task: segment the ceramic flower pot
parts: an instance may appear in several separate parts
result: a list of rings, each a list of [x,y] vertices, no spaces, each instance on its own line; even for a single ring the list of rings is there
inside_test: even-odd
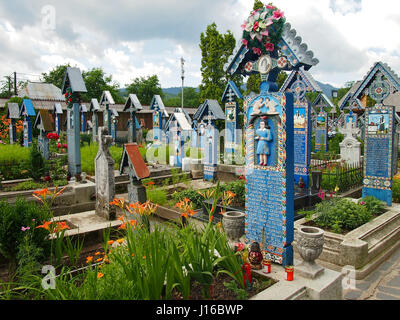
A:
[[[319,266],[314,261],[319,257],[322,252],[324,243],[324,231],[318,228],[305,226],[303,226],[298,229],[297,236],[296,245],[299,253],[303,261],[298,267],[303,275],[310,278],[314,278],[320,274],[323,270],[323,268]]]
[[[224,213],[222,220],[223,225],[226,233],[228,237],[232,240],[238,240],[244,235],[245,229],[245,214],[241,212],[235,211],[232,211]]]

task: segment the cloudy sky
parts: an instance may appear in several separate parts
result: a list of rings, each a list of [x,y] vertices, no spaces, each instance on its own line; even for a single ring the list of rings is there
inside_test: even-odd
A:
[[[136,77],[158,74],[162,87],[181,86],[179,57],[186,59],[186,73],[185,86],[198,86],[201,81],[201,53],[199,47],[200,35],[212,21],[216,23],[221,34],[230,29],[238,41],[241,36],[241,25],[248,16],[254,0],[115,0],[111,1],[87,0],[52,1],[48,0],[0,0],[0,77],[6,76],[14,72],[36,75],[49,71],[55,66],[69,62],[85,70],[100,66],[123,86]],[[287,19],[321,62],[310,70],[317,80],[337,86],[341,86],[348,81],[361,79],[376,61],[386,62],[400,75],[400,1],[393,0],[275,0],[274,4],[284,11]]]

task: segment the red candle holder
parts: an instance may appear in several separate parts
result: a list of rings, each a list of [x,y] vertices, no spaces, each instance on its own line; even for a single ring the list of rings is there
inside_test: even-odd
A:
[[[294,277],[294,267],[292,266],[286,266],[285,268],[286,276],[286,280],[289,281],[293,281]]]
[[[267,274],[271,273],[271,260],[264,259],[262,263],[263,267],[263,268],[262,272]]]

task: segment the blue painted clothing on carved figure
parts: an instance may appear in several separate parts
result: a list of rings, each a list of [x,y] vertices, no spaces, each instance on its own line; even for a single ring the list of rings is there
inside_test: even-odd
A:
[[[257,136],[258,134],[259,141],[258,141],[256,153],[258,154],[262,154],[269,155],[270,153],[268,143],[270,141],[272,141],[271,133],[270,129],[269,129],[263,128],[265,129],[258,129],[256,132]]]

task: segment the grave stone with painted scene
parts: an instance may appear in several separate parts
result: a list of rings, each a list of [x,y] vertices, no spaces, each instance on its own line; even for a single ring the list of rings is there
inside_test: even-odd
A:
[[[297,70],[303,67],[306,71],[319,62],[296,35],[296,31],[281,18],[277,19],[269,29],[269,33],[274,35],[275,43],[264,43],[257,39],[266,39],[261,32],[254,32],[254,42],[251,34],[257,16],[265,26],[268,19],[276,10],[279,14],[275,7],[270,6],[253,13],[244,25],[245,29],[243,43],[231,56],[223,69],[231,76],[238,73],[245,75],[256,73],[261,73],[261,79],[260,94],[253,97],[245,97],[244,104],[246,135],[246,231],[245,242],[260,242],[264,258],[286,266],[293,264],[294,212],[294,164],[293,160],[294,146],[294,130],[293,126],[294,114],[293,94],[289,92],[278,92],[276,81],[278,75],[281,70]]]

